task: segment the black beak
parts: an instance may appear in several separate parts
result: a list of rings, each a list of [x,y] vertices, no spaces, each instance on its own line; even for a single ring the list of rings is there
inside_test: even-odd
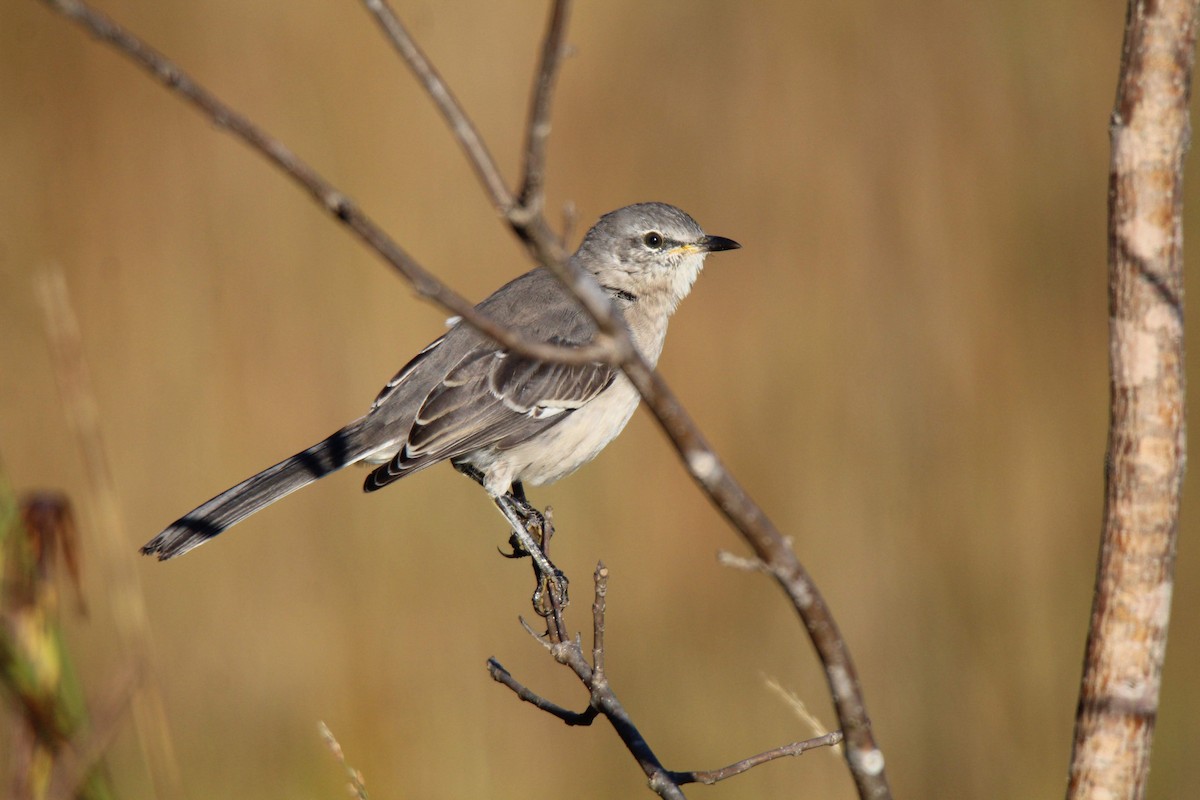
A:
[[[741,248],[740,243],[728,238],[718,236],[708,235],[699,240],[697,244],[702,251],[707,252],[715,252],[733,250]]]

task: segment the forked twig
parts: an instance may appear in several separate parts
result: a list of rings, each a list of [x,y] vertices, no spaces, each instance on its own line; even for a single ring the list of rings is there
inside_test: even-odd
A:
[[[556,0],[553,5],[541,57],[535,91],[531,103],[525,141],[525,160],[520,195],[515,196],[506,183],[478,130],[438,72],[416,43],[386,0],[362,0],[368,11],[373,15],[398,54],[421,84],[447,123],[497,211],[508,221],[513,230],[530,248],[534,258],[560,272],[566,256],[561,240],[545,222],[542,215],[545,150],[550,129],[549,114],[554,84],[561,58],[566,24],[570,4],[568,0]],[[613,315],[601,312],[607,319]]]
[[[553,271],[572,291],[595,320],[602,334],[611,339],[612,348],[605,357],[593,359],[617,365],[637,356],[623,319],[592,277],[570,264],[560,238],[548,224],[543,213],[542,191],[546,142],[549,134],[549,117],[553,88],[562,58],[566,23],[569,16],[570,0],[555,0],[552,5],[530,108],[525,139],[525,159],[520,198],[515,200],[469,117],[385,0],[363,0],[403,60],[430,95],[495,206],[535,260]]]
[[[455,138],[463,149],[469,162],[486,191],[493,205],[501,215],[506,216],[515,205],[515,200],[478,131],[436,69],[421,50],[386,0],[363,0],[364,5],[373,16],[397,52],[420,82],[428,95],[452,129]]]
[[[581,712],[574,712],[542,697],[526,687],[518,681],[496,659],[492,658],[487,661],[488,672],[494,680],[512,690],[518,698],[558,718],[569,726],[586,726],[591,724],[599,714],[596,708],[590,706]]]
[[[539,642],[545,644],[558,662],[570,667],[589,692],[589,706],[581,712],[571,711],[541,696],[519,682],[495,659],[489,659],[488,670],[493,679],[512,690],[519,698],[571,725],[589,726],[600,714],[607,718],[647,776],[649,786],[663,798],[683,798],[681,786],[691,783],[712,784],[745,772],[759,765],[784,757],[797,756],[814,748],[838,745],[844,738],[838,730],[807,740],[788,744],[747,758],[716,770],[672,771],[664,768],[616,696],[604,671],[605,651],[605,628],[608,570],[601,562],[594,571],[593,634],[592,662],[588,663],[579,640],[570,638],[560,613],[548,616],[545,642],[533,629],[526,628]]]
[[[581,643],[569,636],[559,608],[546,619],[549,648],[556,661],[569,667],[589,691],[589,706],[582,712],[571,712],[541,697],[518,682],[493,659],[488,666],[493,678],[512,689],[519,697],[571,724],[587,725],[601,714],[606,717],[647,777],[650,788],[666,800],[683,800],[683,793],[634,724],[601,671],[596,670],[584,656]],[[593,608],[594,641],[603,642],[603,635],[608,569],[600,562],[594,573],[595,597]]]

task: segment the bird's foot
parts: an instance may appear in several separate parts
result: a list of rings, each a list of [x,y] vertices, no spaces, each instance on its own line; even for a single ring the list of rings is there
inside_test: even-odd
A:
[[[532,603],[535,610],[541,617],[549,617],[553,615],[556,609],[561,610],[569,604],[568,579],[562,571],[555,568],[552,575],[540,575],[537,587],[532,596]]]
[[[534,608],[543,617],[553,613],[555,608],[563,608],[568,604],[567,580],[564,574],[552,564],[546,554],[554,530],[549,511],[544,515],[532,506],[524,496],[523,492],[515,492],[496,498],[496,503],[510,524],[509,552],[500,551],[507,558],[531,557],[537,586],[532,597]]]
[[[521,526],[533,539],[544,554],[548,550],[549,541],[553,534],[553,526],[542,513],[532,506],[525,497],[523,492],[508,495],[508,500]],[[522,543],[522,537],[517,533],[515,525],[508,539],[509,551],[498,548],[502,556],[512,559],[527,557],[531,555]]]

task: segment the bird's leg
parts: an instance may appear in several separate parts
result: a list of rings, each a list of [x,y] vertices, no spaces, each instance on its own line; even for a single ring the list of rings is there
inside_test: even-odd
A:
[[[520,481],[514,481],[507,496],[513,501],[514,507],[524,522],[526,529],[531,522],[536,526],[538,538],[542,540],[545,527],[543,515],[530,504],[525,495],[523,487]],[[518,526],[514,526],[509,538],[510,552],[500,551],[505,558],[522,558],[530,555],[519,541],[516,532]],[[476,482],[481,486],[485,486],[485,477],[481,470],[467,463],[451,462],[455,469]]]
[[[544,514],[534,507],[527,499],[522,481],[513,481],[509,494],[519,506],[519,512],[526,523],[526,529],[536,536],[538,545],[543,555],[549,560],[549,545],[554,532],[554,527],[549,517],[550,509]],[[534,573],[538,588],[533,597],[533,604],[542,616],[549,616],[553,609],[552,605],[547,605],[545,592],[550,587],[548,582],[539,569],[538,564],[533,563]],[[562,579],[555,588],[562,605],[566,605],[568,601],[566,593],[566,578],[560,573]],[[510,544],[515,554],[519,545],[514,534],[510,538]]]
[[[482,487],[485,483],[485,476],[479,469],[470,464],[456,461],[451,461],[452,465],[456,471],[472,479]]]
[[[531,522],[524,509],[520,508],[520,501],[511,494],[505,494],[495,498],[495,503],[512,527],[512,535],[516,541],[515,552],[522,550],[533,559],[535,575],[538,583],[532,599],[535,609],[544,616],[548,616],[552,611],[552,606],[545,602],[545,594],[547,589],[558,598],[560,607],[568,604],[567,577],[551,563],[531,533],[529,527]],[[539,512],[536,517],[542,522],[538,533],[544,532],[544,519]]]
[[[509,493],[519,507],[521,516],[536,527],[540,546],[545,553],[548,549],[548,539],[552,532],[552,528],[548,528],[544,515],[527,500],[522,481],[513,481]]]
[[[528,500],[520,480],[512,484],[509,492],[493,499],[497,506],[510,524],[511,532],[509,542],[513,551],[501,554],[509,558],[532,557],[535,575],[538,585],[533,596],[533,604],[540,614],[547,615],[551,612],[544,601],[546,588],[553,581],[552,589],[561,600],[562,606],[567,604],[567,578],[547,558],[543,549],[553,528],[548,526],[545,518]],[[485,486],[485,475],[471,464],[451,462],[456,470]]]

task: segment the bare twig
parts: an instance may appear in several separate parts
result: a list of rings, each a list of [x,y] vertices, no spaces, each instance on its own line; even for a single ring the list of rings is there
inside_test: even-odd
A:
[[[716,770],[702,771],[674,772],[670,773],[673,781],[680,785],[695,783],[711,785],[730,777],[741,774],[752,768],[779,758],[798,756],[809,750],[822,747],[831,747],[840,744],[843,738],[841,731],[834,731],[818,737],[782,746],[753,756]]]
[[[526,133],[525,164],[520,197],[514,196],[474,124],[436,69],[422,51],[386,0],[363,0],[364,5],[374,17],[398,54],[422,85],[447,123],[498,213],[507,220],[518,236],[530,246],[536,258],[549,266],[561,265],[566,256],[561,241],[545,223],[541,213],[545,146],[549,131],[549,113],[553,87],[562,53],[562,41],[569,10],[569,0],[557,0],[553,6],[544,45]]]
[[[551,10],[530,109],[525,140],[526,157],[521,202],[515,200],[469,117],[417,46],[385,0],[363,0],[401,57],[430,95],[498,210],[535,260],[553,271],[572,291],[596,321],[601,333],[611,340],[610,350],[594,359],[617,365],[636,353],[621,316],[593,278],[569,262],[560,237],[555,234],[542,213],[541,187],[551,97],[562,54],[562,42],[569,13],[569,0],[556,0]]]
[[[560,63],[564,54],[564,37],[570,10],[570,2],[566,0],[557,0],[553,3],[547,30],[544,36],[540,62],[534,93],[531,101],[526,133],[523,179],[519,195],[520,213],[542,215],[544,207],[544,174],[547,142],[551,130],[550,117],[551,101]]]
[[[1117,96],[1111,127],[1112,149],[1109,198],[1110,391],[1111,415],[1107,450],[1104,527],[1076,724],[1068,793],[1069,798],[1144,797],[1165,656],[1186,449],[1182,223],[1184,159],[1190,135],[1189,102],[1197,26],[1198,0],[1131,1],[1129,5]]]
[[[496,659],[492,658],[487,661],[488,672],[495,681],[509,688],[522,700],[558,718],[568,725],[575,726],[588,726],[596,719],[599,713],[596,708],[590,706],[581,712],[575,712],[558,705],[538,695],[515,679]]]
[[[605,628],[607,589],[608,568],[600,561],[596,569],[595,592],[593,607],[593,643],[592,662],[595,680],[606,681],[605,665]]]
[[[386,0],[363,0],[364,5],[374,17],[399,55],[412,71],[449,125],[498,213],[506,217],[516,204],[513,196],[478,131],[438,72],[416,43]]]
[[[589,724],[597,713],[605,716],[646,775],[651,789],[667,800],[681,800],[685,797],[679,787],[651,749],[616,696],[603,673],[594,669],[584,656],[580,640],[570,638],[560,613],[547,617],[547,638],[551,643],[549,648],[556,661],[569,667],[590,692],[589,710],[576,714],[547,701],[524,687],[500,667],[498,672],[492,665],[500,666],[493,660],[488,663],[493,678],[512,689],[520,697],[570,724]],[[593,607],[593,638],[603,646],[605,598],[607,593],[608,569],[599,563],[594,573],[595,599]],[[603,664],[603,653],[596,663]]]
[[[663,767],[617,698],[604,672],[605,650],[604,635],[605,627],[608,569],[600,562],[594,572],[593,633],[592,663],[588,663],[578,638],[572,640],[567,633],[560,614],[547,618],[548,631],[543,639],[527,626],[527,630],[540,642],[548,646],[557,661],[571,668],[589,691],[590,704],[583,712],[575,712],[558,705],[532,691],[518,681],[494,659],[488,659],[488,670],[493,679],[509,688],[521,699],[571,725],[590,725],[601,713],[607,718],[647,776],[650,787],[663,798],[683,798],[680,786],[692,783],[711,784],[745,772],[754,767],[782,757],[795,756],[817,747],[836,746],[843,740],[842,732],[837,731],[772,749],[716,770],[700,771],[670,771]]]

